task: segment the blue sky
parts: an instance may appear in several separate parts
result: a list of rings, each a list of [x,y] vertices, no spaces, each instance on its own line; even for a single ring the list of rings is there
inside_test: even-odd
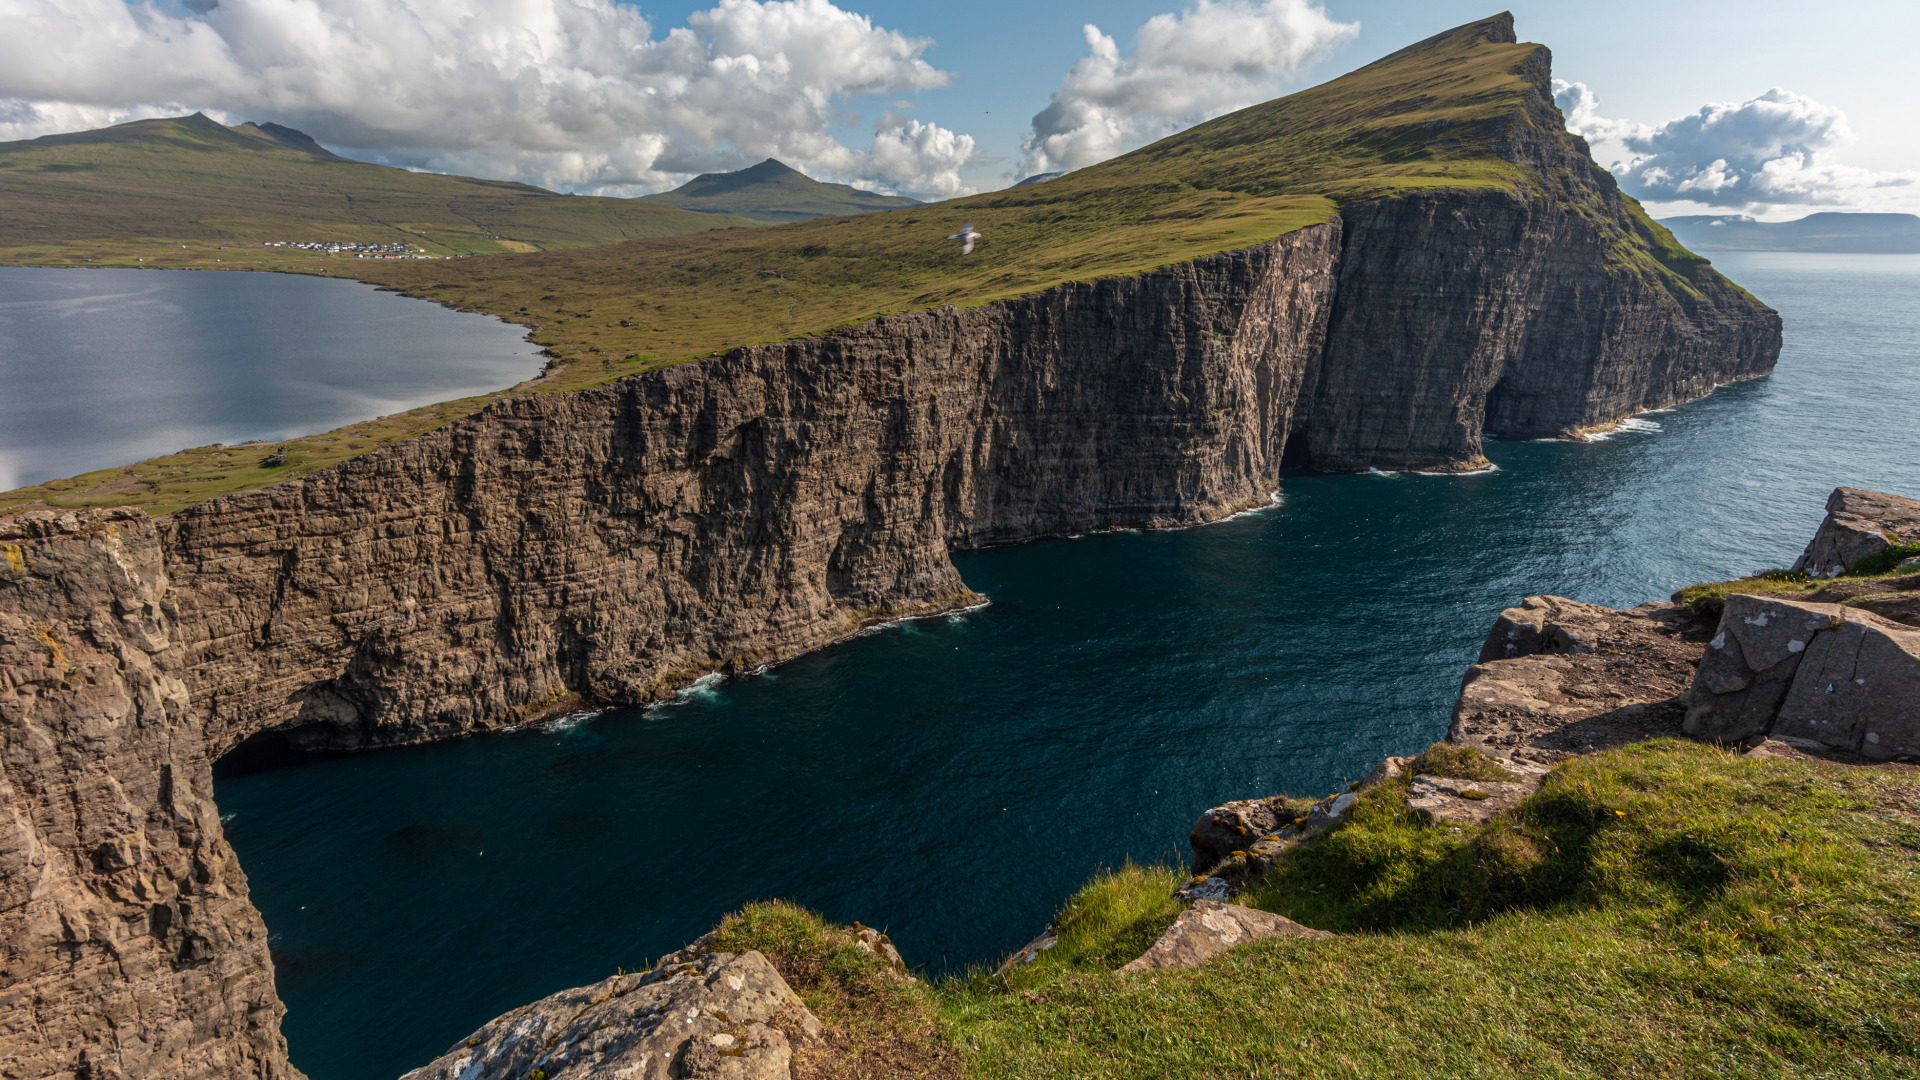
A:
[[[1520,37],[1552,47],[1557,77],[1588,84],[1610,115],[1653,124],[1691,113],[1707,102],[1746,100],[1778,85],[1844,111],[1858,139],[1843,152],[1848,164],[1876,170],[1920,170],[1920,110],[1901,94],[1920,53],[1920,2],[1699,2],[1695,0],[1616,0],[1606,3],[1510,3]],[[987,154],[1014,158],[1029,121],[1059,86],[1061,77],[1085,51],[1080,26],[1092,22],[1125,43],[1135,28],[1154,14],[1179,8],[1166,0],[1061,0],[1030,3],[1013,0],[980,0],[967,4],[931,4],[876,0],[848,5],[880,24],[937,42],[926,54],[931,63],[959,74],[952,87],[921,93],[919,116],[974,134]],[[1330,16],[1360,25],[1359,34],[1291,83],[1294,88],[1322,82],[1443,29],[1502,11],[1492,0],[1325,0]],[[677,25],[705,3],[640,4],[650,17]],[[1003,165],[978,168],[984,183]]]
[[[272,120],[300,128],[349,155],[415,168],[526,180],[558,189],[630,195],[677,185],[691,175],[776,156],[816,176],[930,199],[995,188],[1029,172],[1083,166],[1220,112],[1331,78],[1420,38],[1494,13],[1486,3],[1454,0],[981,0],[965,5],[866,0],[147,0],[8,0],[0,14],[0,140],[201,109],[227,121]],[[1821,3],[1617,0],[1611,3],[1516,3],[1520,37],[1552,46],[1569,120],[1629,189],[1666,212],[1742,210],[1778,218],[1823,208],[1920,209],[1920,114],[1900,95],[1920,36],[1920,1],[1849,0]]]

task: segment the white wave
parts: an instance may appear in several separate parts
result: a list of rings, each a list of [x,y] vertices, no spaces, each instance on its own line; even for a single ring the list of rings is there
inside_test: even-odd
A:
[[[1631,432],[1655,432],[1664,430],[1659,423],[1636,416],[1624,419],[1609,429],[1586,433],[1582,436],[1585,441],[1592,442],[1608,441],[1616,435]]]

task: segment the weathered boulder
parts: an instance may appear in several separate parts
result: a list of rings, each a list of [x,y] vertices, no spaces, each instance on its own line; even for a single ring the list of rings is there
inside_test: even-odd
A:
[[[1520,606],[1503,610],[1482,647],[1478,663],[1543,654],[1578,654],[1596,652],[1597,643],[1610,627],[1613,610],[1549,595],[1526,597]]]
[[[1119,972],[1198,967],[1209,959],[1238,945],[1268,937],[1285,936],[1308,938],[1330,938],[1332,934],[1306,927],[1279,915],[1242,906],[1210,900],[1198,900],[1178,917],[1170,928],[1139,957],[1120,968]]]
[[[1297,801],[1284,796],[1270,796],[1264,798],[1237,800],[1210,809],[1201,815],[1190,832],[1191,871],[1202,875],[1237,851],[1244,851],[1263,838],[1277,833],[1303,815],[1297,808]]]
[[[1684,732],[1698,738],[1734,743],[1770,730],[1809,646],[1820,632],[1842,624],[1847,610],[1841,606],[1737,594],[1727,598],[1717,634],[1708,642],[1689,693]]]
[[[1889,534],[1899,543],[1920,543],[1920,501],[1890,494],[1843,487],[1836,489],[1828,499],[1826,518],[1793,568],[1821,577],[1836,577],[1858,560],[1890,547]]]
[[[1806,649],[1793,682],[1770,733],[1776,737],[1810,740],[1875,759],[1920,755],[1920,630],[1886,620],[1870,613],[1848,610],[1843,623],[1816,635]]]
[[[591,985],[563,991],[498,1017],[427,1065],[406,1074],[403,1080],[519,1080],[538,1075],[550,1080],[666,1080],[670,1077],[706,1080],[788,1080],[792,1044],[818,1041],[823,1027],[760,952],[708,953],[688,960],[684,951],[667,956],[649,973],[618,975]]]
[[[1406,799],[1408,807],[1432,823],[1440,824],[1479,825],[1516,806],[1539,789],[1541,776],[1508,782],[1469,780],[1423,775],[1414,778],[1410,783]]]

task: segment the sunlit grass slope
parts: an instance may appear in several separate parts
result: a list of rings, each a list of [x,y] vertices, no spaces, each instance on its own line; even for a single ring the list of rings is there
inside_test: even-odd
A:
[[[1326,84],[1224,116],[1121,157],[1052,180],[937,204],[749,229],[732,229],[572,250],[434,262],[373,263],[339,259],[326,269],[527,325],[560,366],[533,391],[576,389],[741,346],[824,333],[886,313],[989,303],[1078,281],[1138,273],[1264,243],[1292,230],[1334,219],[1343,203],[1431,189],[1521,189],[1550,196],[1564,179],[1541,175],[1502,156],[1517,134],[1566,139],[1557,115],[1529,89],[1543,56],[1539,45],[1514,43],[1511,18],[1503,15],[1451,30]],[[55,506],[133,503],[159,512],[310,472],[385,441],[436,426],[487,399],[455,407],[439,406],[315,438],[289,441],[283,467],[264,468],[259,455],[206,452],[174,456],[0,495],[0,510],[38,500]],[[1649,232],[1619,229],[1619,256],[1671,277],[1699,263],[1648,221]],[[985,236],[971,256],[945,238],[969,221]]]
[[[1520,808],[1475,829],[1425,824],[1404,807],[1404,779],[1368,792],[1344,824],[1284,862],[1253,896],[1255,904],[1341,936],[1324,940],[1272,939],[1240,947],[1197,970],[1113,974],[1171,923],[1179,908],[1167,895],[1182,874],[1131,867],[1099,877],[1062,907],[1060,943],[1026,968],[872,992],[854,953],[830,965],[832,929],[793,909],[761,904],[727,920],[724,946],[765,950],[835,1022],[872,1046],[896,1046],[928,1075],[958,1055],[968,1076],[1044,1078],[1777,1077],[1913,1077],[1920,1069],[1920,776],[1911,769],[1743,758],[1710,746],[1661,740],[1569,762]]]
[[[142,120],[106,129],[0,144],[0,262],[63,265],[89,260],[108,265],[208,266],[339,271],[340,259],[259,245],[271,241],[407,243],[437,255],[561,249],[753,224],[744,220],[634,200],[568,196],[517,183],[420,173],[337,157],[290,128],[244,124],[232,129],[197,113],[185,118]]]

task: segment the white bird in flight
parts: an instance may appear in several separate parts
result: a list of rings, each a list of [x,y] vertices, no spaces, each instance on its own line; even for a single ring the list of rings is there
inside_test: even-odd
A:
[[[976,240],[981,239],[981,234],[975,231],[971,223],[967,221],[959,233],[951,235],[947,239],[961,241],[961,255],[971,254]]]

